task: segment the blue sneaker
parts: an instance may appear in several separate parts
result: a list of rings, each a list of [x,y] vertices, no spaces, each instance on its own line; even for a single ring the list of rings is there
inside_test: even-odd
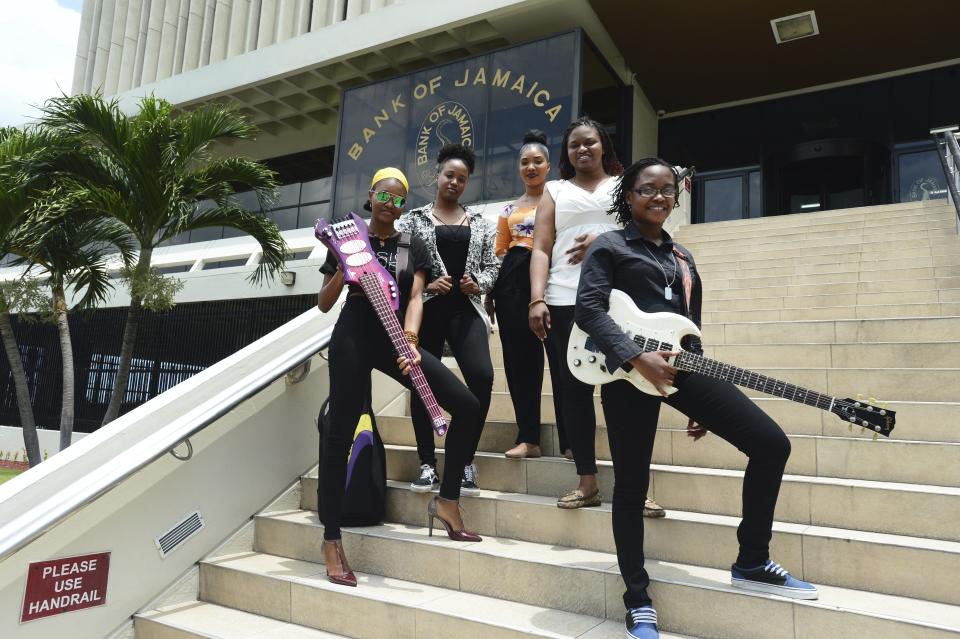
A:
[[[657,615],[655,609],[649,605],[628,609],[626,615],[626,637],[629,639],[659,639],[659,634],[657,627]]]
[[[731,569],[731,584],[735,587],[753,591],[779,595],[791,598],[812,600],[818,598],[818,591],[814,585],[795,578],[787,571],[779,565],[768,559],[764,565],[753,568],[742,568],[734,564]]]

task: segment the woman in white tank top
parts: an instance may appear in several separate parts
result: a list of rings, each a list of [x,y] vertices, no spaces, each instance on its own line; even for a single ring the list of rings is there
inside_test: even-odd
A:
[[[587,249],[598,234],[617,228],[613,218],[607,212],[612,206],[612,192],[623,169],[615,154],[610,138],[599,124],[588,118],[580,118],[567,128],[564,135],[559,165],[561,180],[548,182],[536,213],[530,271],[531,293],[528,318],[531,330],[541,339],[547,341],[547,351],[552,376],[558,380],[562,393],[559,403],[579,476],[579,486],[560,498],[557,505],[563,509],[598,505],[602,502],[596,476],[595,445],[596,418],[592,387],[576,380],[568,370],[565,353],[572,325],[581,265]]]

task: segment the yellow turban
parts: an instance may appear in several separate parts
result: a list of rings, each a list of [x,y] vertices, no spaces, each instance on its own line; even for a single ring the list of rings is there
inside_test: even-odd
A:
[[[381,180],[390,178],[395,179],[402,183],[405,189],[409,192],[409,187],[407,178],[401,170],[393,167],[385,167],[377,171],[373,177],[370,187],[372,189],[375,184]]]

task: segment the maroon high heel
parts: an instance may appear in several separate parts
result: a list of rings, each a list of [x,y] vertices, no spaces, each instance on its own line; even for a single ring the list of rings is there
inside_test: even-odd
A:
[[[345,572],[337,574],[331,574],[329,562],[326,565],[326,573],[328,580],[332,583],[352,587],[356,587],[358,583],[355,575],[347,563],[343,550],[341,540],[331,540],[333,541],[324,540],[323,545],[332,544],[334,548],[341,567]]]
[[[428,503],[427,509],[428,513],[428,536],[433,536],[434,519],[439,520],[451,540],[465,542],[479,542],[483,540],[478,534],[470,531],[465,528],[460,530],[454,530],[452,526],[437,513],[437,501],[438,497],[434,496]]]

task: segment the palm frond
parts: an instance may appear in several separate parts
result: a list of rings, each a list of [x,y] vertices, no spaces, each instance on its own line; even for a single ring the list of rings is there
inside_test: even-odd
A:
[[[262,283],[267,276],[272,276],[284,267],[287,251],[287,246],[281,235],[279,228],[274,221],[264,216],[233,205],[227,205],[200,212],[184,222],[180,227],[180,232],[203,228],[218,227],[226,227],[236,229],[250,236],[260,244],[262,257],[259,265],[250,278],[253,283]]]
[[[228,198],[236,193],[238,185],[254,191],[261,209],[269,209],[275,201],[278,183],[275,172],[262,163],[243,157],[231,157],[212,161],[187,176],[184,180],[184,192],[200,199],[210,199],[222,206],[227,204]]]
[[[234,109],[220,104],[210,103],[179,116],[173,121],[178,133],[176,145],[172,150],[176,153],[180,167],[187,169],[192,163],[206,158],[206,153],[212,142],[228,139],[252,139],[257,131],[256,127],[249,123],[245,117]]]
[[[49,99],[41,109],[43,114],[40,120],[44,125],[86,138],[91,138],[106,148],[117,157],[121,156],[129,139],[130,125],[126,116],[119,108],[117,100],[107,101],[100,93],[92,94],[65,95]]]

